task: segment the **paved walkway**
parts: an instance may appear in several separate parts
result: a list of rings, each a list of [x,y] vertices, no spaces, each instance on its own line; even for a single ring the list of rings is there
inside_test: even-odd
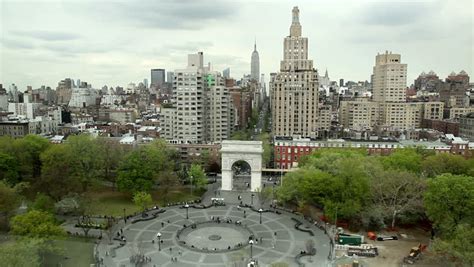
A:
[[[123,232],[127,241],[126,245],[115,250],[115,257],[111,256],[113,248],[119,245],[119,241],[115,241],[110,245],[104,239],[98,248],[100,257],[104,259],[104,266],[136,266],[129,260],[132,255],[141,254],[152,259],[145,266],[245,266],[250,257],[250,245],[246,244],[240,249],[229,251],[225,250],[226,246],[233,247],[244,240],[248,241],[248,232],[240,231],[234,222],[240,221],[243,227],[247,227],[258,239],[262,238],[262,242],[255,243],[252,247],[253,258],[259,261],[260,266],[267,266],[272,263],[279,262],[285,262],[292,266],[298,266],[295,260],[295,256],[306,249],[305,242],[309,239],[313,239],[316,245],[317,253],[313,258],[313,262],[305,266],[327,266],[327,258],[329,251],[329,239],[323,232],[306,222],[302,227],[311,228],[315,235],[311,236],[307,233],[295,229],[295,223],[287,213],[280,215],[270,212],[262,213],[262,224],[260,224],[260,214],[247,208],[240,208],[234,203],[238,203],[238,195],[242,196],[242,201],[249,205],[251,201],[251,193],[220,192],[220,196],[226,199],[227,205],[203,209],[197,209],[189,208],[188,213],[189,219],[186,219],[186,210],[175,207],[166,208],[166,212],[160,214],[158,218],[149,221],[132,224],[128,223],[123,228]],[[223,222],[214,226],[207,224],[203,226],[197,225],[195,230],[186,229],[187,235],[177,238],[178,230],[195,223],[210,221],[219,217]],[[203,251],[180,244],[179,240],[192,240],[193,244],[199,244],[201,248],[205,248],[212,251]],[[159,246],[156,235],[160,232],[163,243]],[[254,207],[259,208],[257,201],[254,197]],[[231,219],[232,223],[227,224],[224,219]],[[170,260],[177,256],[177,262]],[[213,251],[215,247],[219,251]]]

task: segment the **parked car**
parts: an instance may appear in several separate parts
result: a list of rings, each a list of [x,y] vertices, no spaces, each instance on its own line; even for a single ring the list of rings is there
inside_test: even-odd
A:
[[[398,237],[396,236],[378,236],[377,239],[377,241],[381,241],[394,240],[398,240]]]

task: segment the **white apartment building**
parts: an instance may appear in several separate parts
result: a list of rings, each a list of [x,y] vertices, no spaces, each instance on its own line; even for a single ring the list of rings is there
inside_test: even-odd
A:
[[[14,115],[19,116],[23,116],[27,119],[31,119],[35,118],[35,116],[37,109],[42,105],[39,103],[8,103],[8,110],[9,112],[13,112]]]
[[[407,64],[401,64],[401,55],[386,51],[385,54],[377,54],[375,64],[373,68],[373,100],[379,102],[406,102],[406,84]]]
[[[444,103],[440,101],[436,102],[425,102],[424,105],[423,119],[438,120],[442,120],[443,118]]]
[[[449,114],[448,118],[451,120],[458,120],[461,116],[466,115],[472,112],[474,112],[474,106],[470,106],[472,107],[453,107],[449,108]]]
[[[188,55],[188,66],[184,69],[178,69],[174,71],[172,108],[162,108],[162,115],[163,137],[176,143],[208,143],[219,142],[230,137],[233,129],[234,113],[234,109],[228,89],[224,85],[224,80],[219,72],[210,71],[210,66],[204,67],[203,62],[203,53],[199,52],[195,54]]]
[[[372,130],[373,128],[378,122],[380,118],[380,107],[379,103],[371,101],[366,98],[358,98],[354,101],[341,101],[340,105],[339,114],[339,120],[341,124],[344,128],[352,129],[357,131]]]
[[[88,88],[73,88],[71,98],[69,102],[69,107],[84,108],[90,106],[96,105],[96,99],[99,95],[96,89]]]

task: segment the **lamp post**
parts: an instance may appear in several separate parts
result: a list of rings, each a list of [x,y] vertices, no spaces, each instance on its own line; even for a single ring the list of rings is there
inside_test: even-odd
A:
[[[189,205],[186,203],[184,207],[186,208],[186,219],[189,219],[188,213]]]
[[[126,208],[123,209],[124,216],[123,217],[125,223],[126,221]]]
[[[263,210],[261,207],[258,211],[260,215],[260,224],[262,224],[262,214]]]
[[[335,224],[333,234],[333,244],[331,256],[333,257],[330,259],[334,260],[335,258],[335,247],[336,241],[337,225],[337,218],[338,206],[336,206],[335,217]]]
[[[162,236],[161,232],[158,232],[156,236],[157,236],[159,248],[159,251],[161,251],[161,236]]]
[[[191,174],[190,179],[191,192],[191,196],[193,196],[193,177]]]
[[[252,260],[253,256],[253,247],[254,241],[253,240],[249,240],[250,248],[250,257]]]
[[[254,195],[252,192],[251,197],[251,205],[253,205],[253,201]]]

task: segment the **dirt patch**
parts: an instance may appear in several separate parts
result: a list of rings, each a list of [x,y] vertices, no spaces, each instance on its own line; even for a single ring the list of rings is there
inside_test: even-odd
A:
[[[369,267],[376,267],[380,266],[393,267],[398,267],[403,266],[403,258],[408,255],[412,247],[417,247],[420,243],[429,247],[424,251],[420,260],[414,265],[406,265],[409,266],[447,266],[445,262],[441,263],[438,257],[429,251],[430,237],[430,233],[420,229],[401,229],[395,232],[382,231],[377,233],[377,235],[398,236],[399,240],[380,241],[366,240],[367,243],[375,245],[378,248],[379,256],[374,258],[364,258],[363,260],[367,263]]]

